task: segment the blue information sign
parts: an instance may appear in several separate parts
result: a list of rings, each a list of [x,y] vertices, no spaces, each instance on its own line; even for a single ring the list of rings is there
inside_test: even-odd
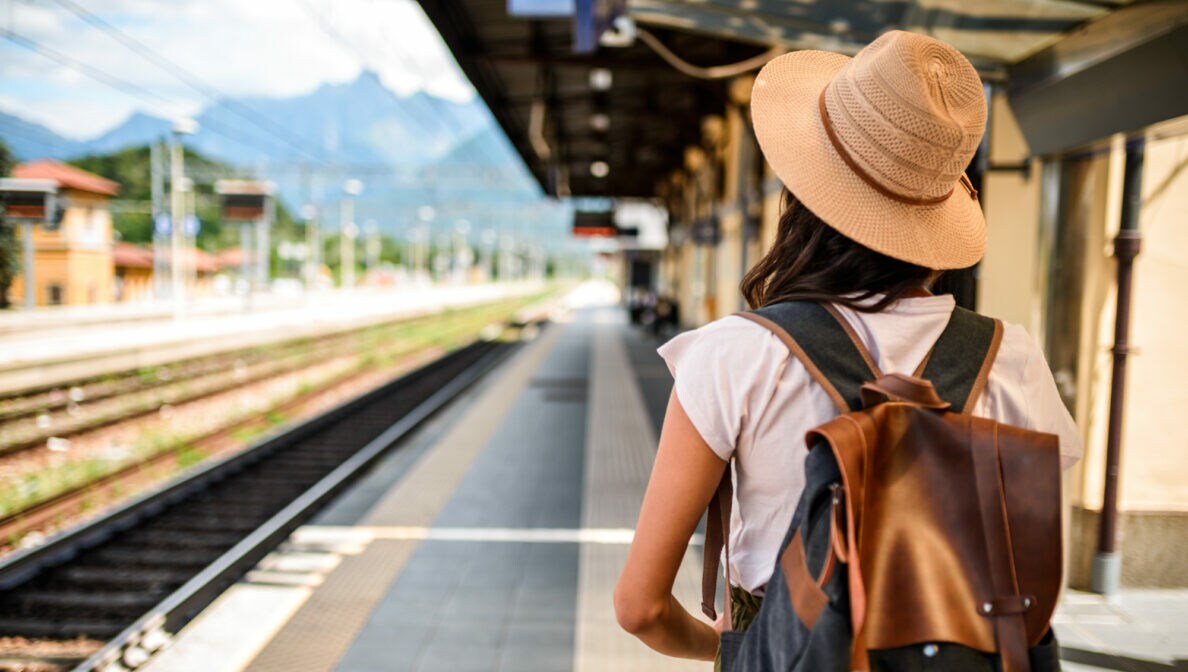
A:
[[[508,12],[510,16],[529,17],[564,17],[573,16],[575,0],[508,0]]]

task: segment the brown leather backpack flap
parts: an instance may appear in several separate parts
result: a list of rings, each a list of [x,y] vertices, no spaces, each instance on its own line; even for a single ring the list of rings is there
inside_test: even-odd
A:
[[[1011,521],[1010,534],[1020,594],[1034,597],[1035,605],[1024,612],[1029,644],[1034,646],[1043,638],[1058,601],[1063,569],[1061,523],[1061,474],[1058,437],[1053,434],[1042,433],[1004,425],[997,426],[1007,517]]]
[[[850,587],[852,604],[860,606],[854,616],[855,632],[861,632],[866,648],[881,649],[932,641],[954,642],[987,652],[997,651],[994,621],[978,612],[986,602],[1019,595],[999,595],[992,582],[972,454],[971,417],[902,403],[886,403],[864,411],[843,415],[812,432],[828,440],[838,461],[846,489],[851,545]],[[1021,594],[1033,595],[1042,602],[1028,618],[1027,634],[1033,642],[1042,636],[1051,612],[1045,604],[1059,590],[1060,574],[1058,462],[1054,471],[1049,470],[1048,459],[1058,459],[1058,451],[1033,433],[1012,429],[1001,434],[1003,471],[1008,511],[1015,554],[1029,553],[1029,559],[1018,558]],[[860,578],[854,581],[855,564]]]

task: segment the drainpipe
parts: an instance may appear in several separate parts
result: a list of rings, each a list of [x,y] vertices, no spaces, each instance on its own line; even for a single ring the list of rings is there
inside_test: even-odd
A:
[[[1091,587],[1093,591],[1108,596],[1116,593],[1120,583],[1121,561],[1117,541],[1117,500],[1125,394],[1125,378],[1129,345],[1133,266],[1141,245],[1141,234],[1138,227],[1141,204],[1141,185],[1146,139],[1140,138],[1127,142],[1120,230],[1114,242],[1114,255],[1117,260],[1117,299],[1111,394],[1109,413],[1105,476],[1102,508],[1100,516],[1098,546],[1092,568]]]

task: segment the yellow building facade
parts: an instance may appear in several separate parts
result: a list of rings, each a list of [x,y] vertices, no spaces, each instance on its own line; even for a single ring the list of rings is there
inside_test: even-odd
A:
[[[118,184],[77,168],[47,160],[18,165],[13,172],[14,177],[52,180],[58,183],[59,199],[64,199],[64,215],[59,223],[37,223],[32,227],[34,296],[36,306],[63,305],[85,305],[111,302],[114,296],[112,247],[113,230],[109,204],[110,197],[118,193]],[[9,291],[9,299],[15,305],[23,305],[27,272],[21,271]],[[19,234],[22,249],[25,243],[23,237],[30,228],[21,225]]]

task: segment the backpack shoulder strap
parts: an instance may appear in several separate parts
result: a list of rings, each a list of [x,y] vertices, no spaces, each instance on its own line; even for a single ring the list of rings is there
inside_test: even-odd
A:
[[[881,375],[870,353],[844,317],[831,306],[810,302],[789,302],[765,307],[755,311],[735,313],[740,317],[753,321],[774,333],[802,363],[815,381],[823,387],[833,401],[839,414],[863,408],[860,391],[863,383],[877,379]],[[708,506],[704,551],[702,585],[702,611],[712,620],[716,618],[715,597],[721,554],[725,547],[727,575],[729,572],[729,527],[732,506],[731,469],[728,464],[722,479]],[[728,586],[724,609],[728,623],[732,615]]]
[[[988,377],[1002,340],[1003,328],[1001,321],[958,307],[953,312],[947,325],[930,352],[917,370],[915,376],[931,382],[941,398],[950,403],[953,412],[970,414],[986,385]]]
[[[840,414],[863,408],[860,391],[863,383],[877,379],[881,374],[869,352],[848,323],[833,307],[812,302],[796,301],[767,306],[754,311],[735,313],[740,317],[750,320],[772,331],[803,364],[812,378],[826,390]]]

